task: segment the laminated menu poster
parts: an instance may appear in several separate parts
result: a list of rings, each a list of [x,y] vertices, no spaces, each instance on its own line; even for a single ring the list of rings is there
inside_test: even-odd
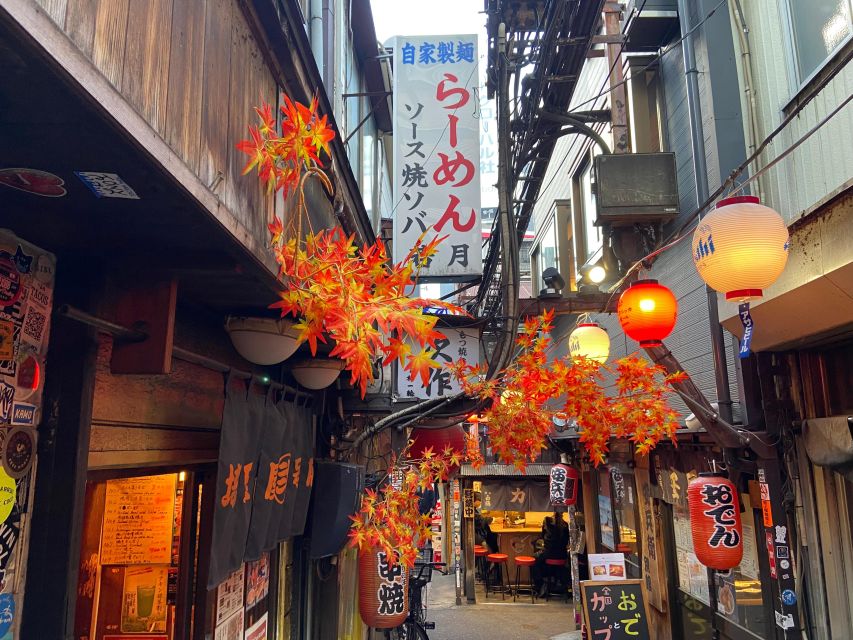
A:
[[[623,553],[610,553],[608,554],[588,554],[588,559],[589,573],[593,580],[602,581],[612,581],[621,580],[626,577],[625,557]]]
[[[620,581],[581,581],[581,590],[583,614],[588,638],[605,638],[609,640],[650,640],[650,633],[648,623],[648,614],[641,580],[624,580]]]
[[[121,632],[126,633],[145,633],[166,632],[167,588],[168,565],[154,566],[139,565],[125,568],[121,623]]]
[[[236,611],[243,611],[244,595],[244,580],[245,574],[242,566],[241,568],[231,574],[222,582],[217,586],[216,595],[216,625],[220,625]]]
[[[241,608],[221,624],[217,625],[214,632],[214,640],[243,640],[244,624],[244,610]]]
[[[265,613],[256,623],[252,625],[245,631],[244,640],[267,640],[268,636],[268,617]]]
[[[101,559],[103,565],[170,564],[176,484],[176,474],[165,475],[120,479],[107,481]]]

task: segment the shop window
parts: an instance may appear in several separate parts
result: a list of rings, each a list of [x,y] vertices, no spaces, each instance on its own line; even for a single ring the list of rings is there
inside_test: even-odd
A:
[[[552,267],[559,269],[558,262],[558,250],[555,221],[552,216],[546,225],[544,233],[541,234],[532,251],[532,259],[533,279],[535,286],[536,292],[545,287],[541,277],[542,272],[547,268]]]
[[[851,22],[851,0],[788,0],[789,36],[796,79],[801,86],[822,67],[824,63],[850,39],[853,32],[853,22]]]
[[[624,553],[626,561],[626,570],[629,578],[638,578],[642,576],[639,532],[640,518],[636,489],[635,476],[626,469],[615,467],[610,472],[611,493],[613,512],[613,523],[615,531],[615,551]]]
[[[755,512],[750,503],[749,493],[741,492],[743,507],[741,515],[743,536],[743,557],[739,566],[727,572],[716,572],[717,612],[728,620],[762,638],[771,636],[773,626],[768,618],[768,611],[763,598],[758,557],[758,531],[755,520]]]
[[[575,235],[575,253],[579,267],[586,263],[598,252],[602,249],[603,241],[602,228],[594,224],[597,216],[596,198],[594,190],[593,165],[592,158],[597,154],[591,151],[579,170],[573,176],[573,202],[574,229],[580,230]]]

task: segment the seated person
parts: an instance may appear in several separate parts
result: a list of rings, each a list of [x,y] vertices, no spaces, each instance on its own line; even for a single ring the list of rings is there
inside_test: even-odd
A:
[[[549,516],[543,520],[542,529],[542,535],[543,545],[541,550],[536,553],[536,560],[532,570],[533,584],[540,597],[544,597],[546,588],[544,579],[545,575],[546,559],[568,559],[567,549],[569,542],[569,528],[563,517],[562,513],[555,511],[553,517]]]
[[[493,518],[483,516],[481,510],[482,501],[480,493],[474,493],[474,500],[475,513],[474,520],[475,543],[487,547],[489,554],[499,552],[497,535],[490,528]]]

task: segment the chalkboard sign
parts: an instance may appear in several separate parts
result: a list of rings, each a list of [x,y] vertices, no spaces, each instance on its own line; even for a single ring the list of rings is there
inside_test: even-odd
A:
[[[610,640],[650,640],[647,609],[641,580],[622,580],[620,581],[584,581],[580,582],[584,618],[587,629],[587,638],[606,638]]]

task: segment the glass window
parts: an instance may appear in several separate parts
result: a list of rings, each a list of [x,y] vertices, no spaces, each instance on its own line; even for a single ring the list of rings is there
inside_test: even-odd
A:
[[[602,247],[602,238],[601,227],[595,225],[596,214],[596,199],[593,190],[593,166],[591,162],[582,170],[578,179],[584,228],[585,252],[579,256],[583,264]]]
[[[559,269],[558,262],[558,251],[555,224],[553,217],[548,223],[547,227],[538,244],[532,254],[533,258],[533,262],[532,266],[535,271],[534,277],[537,285],[537,290],[544,288],[544,283],[541,276],[545,269],[552,267]]]
[[[741,514],[743,538],[743,557],[740,565],[734,569],[723,572],[716,572],[717,606],[718,613],[740,626],[762,637],[770,637],[772,628],[764,601],[760,578],[758,555],[758,532],[755,524],[754,511],[751,507],[748,492],[741,492],[744,509]]]
[[[605,468],[600,468],[598,480],[598,510],[600,530],[600,541],[603,546],[611,551],[616,551],[615,530],[613,511],[611,497],[610,477],[609,470]]]
[[[642,574],[640,555],[639,522],[639,512],[634,475],[613,467],[611,474],[612,492],[611,492],[616,531],[616,551],[625,554],[627,574],[629,578],[640,578]]]
[[[820,67],[823,62],[848,39],[853,31],[851,24],[851,0],[789,0],[790,20],[792,29],[794,57],[799,81],[803,82]]]

